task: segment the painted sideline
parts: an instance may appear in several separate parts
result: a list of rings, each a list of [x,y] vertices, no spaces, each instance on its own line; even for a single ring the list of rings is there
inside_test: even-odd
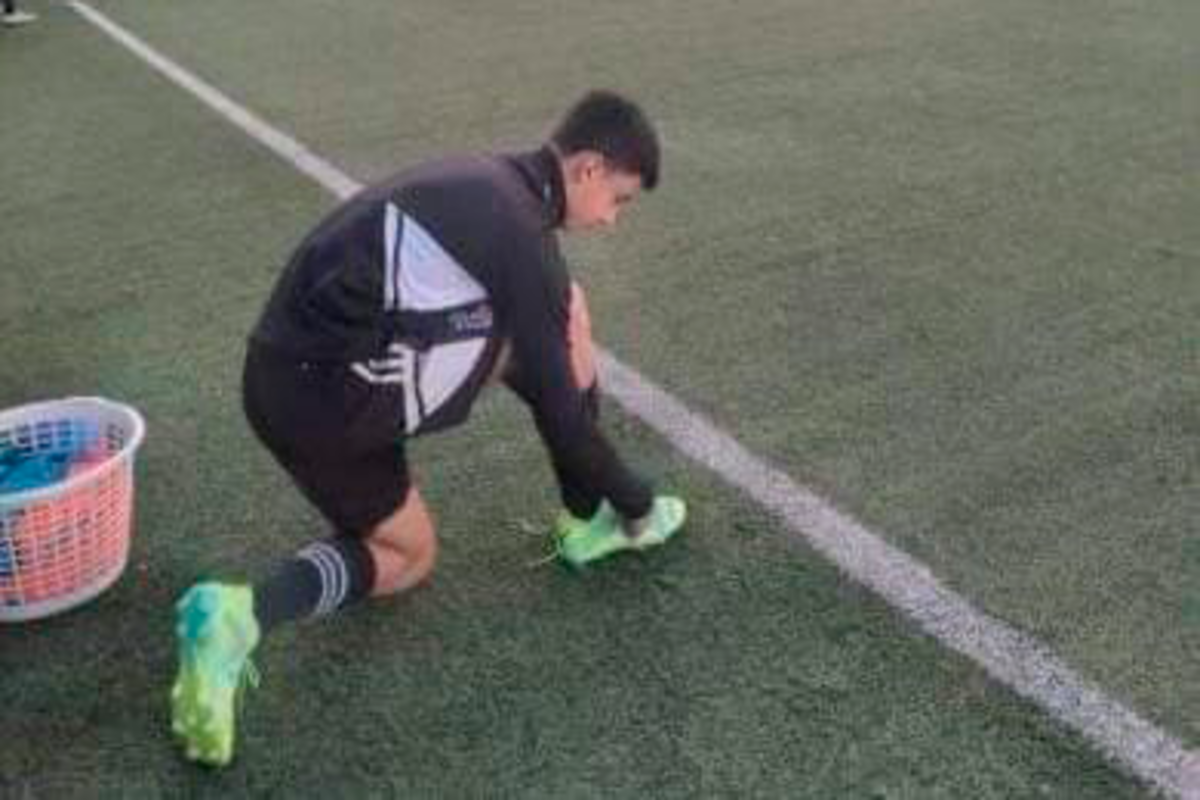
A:
[[[1073,728],[1140,779],[1167,794],[1187,800],[1200,800],[1200,753],[1188,752],[1181,742],[1129,710],[1066,665],[1038,641],[974,608],[967,600],[941,584],[928,567],[899,550],[739,444],[734,438],[601,348],[598,355],[607,393],[689,457],[699,462],[782,518],[788,527],[854,579],[880,595],[943,644],[975,661],[993,678],[1046,710],[1051,716]],[[164,56],[81,0],[74,0],[68,5],[143,61],[343,200],[363,187],[338,168]]]

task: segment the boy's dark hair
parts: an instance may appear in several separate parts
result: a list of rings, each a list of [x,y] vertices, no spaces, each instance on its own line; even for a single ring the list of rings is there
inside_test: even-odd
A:
[[[598,151],[616,169],[641,176],[643,189],[653,190],[659,181],[660,155],[658,136],[654,128],[638,105],[614,92],[605,90],[594,90],[582,97],[567,113],[551,136],[551,141],[563,156],[586,150]]]

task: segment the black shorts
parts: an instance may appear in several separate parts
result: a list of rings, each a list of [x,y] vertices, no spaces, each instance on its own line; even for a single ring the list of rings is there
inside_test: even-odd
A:
[[[248,347],[243,376],[243,407],[252,429],[312,504],[344,535],[364,536],[404,504],[411,482],[404,452],[402,391],[395,386],[369,384],[350,371],[348,365],[306,362],[259,345]]]

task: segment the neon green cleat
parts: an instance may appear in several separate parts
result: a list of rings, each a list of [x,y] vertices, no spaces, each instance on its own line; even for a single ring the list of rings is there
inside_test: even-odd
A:
[[[585,531],[592,525],[610,527],[618,525],[618,515],[608,501],[604,499],[593,517],[589,521],[575,516],[566,510],[561,511],[554,524],[554,535],[556,540]]]
[[[183,741],[188,759],[213,766],[226,766],[233,758],[236,714],[243,686],[247,683],[257,686],[257,674],[249,657],[260,638],[259,626],[253,612],[253,594],[250,587],[213,583],[201,583],[192,587],[177,604],[177,635],[179,651],[179,670],[171,692],[173,732]]]
[[[627,534],[614,513],[602,519],[600,512],[589,522],[575,526],[557,539],[557,551],[560,558],[575,567],[581,567],[620,551],[631,550],[639,551],[665,543],[680,529],[686,518],[686,505],[681,498],[667,496],[657,496],[650,512],[645,517],[629,524],[637,531],[634,535]]]

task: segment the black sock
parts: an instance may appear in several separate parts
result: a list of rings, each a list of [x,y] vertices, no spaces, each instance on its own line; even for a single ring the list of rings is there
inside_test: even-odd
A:
[[[270,577],[254,586],[255,615],[264,634],[280,623],[329,613],[369,596],[375,580],[374,560],[364,541],[350,537],[335,537],[308,545],[287,561]]]

